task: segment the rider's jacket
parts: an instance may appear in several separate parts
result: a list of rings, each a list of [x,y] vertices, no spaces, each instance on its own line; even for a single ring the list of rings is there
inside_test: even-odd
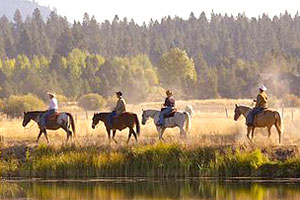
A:
[[[175,107],[175,100],[173,96],[169,96],[171,97],[167,97],[165,100],[164,106],[167,107]]]
[[[266,93],[267,92],[262,91],[264,92],[260,92],[257,97],[255,108],[262,108],[266,109],[268,106],[268,97]]]
[[[116,115],[119,116],[124,112],[126,112],[126,104],[125,100],[121,97],[122,98],[118,99],[116,106],[114,109],[115,112],[116,110]]]

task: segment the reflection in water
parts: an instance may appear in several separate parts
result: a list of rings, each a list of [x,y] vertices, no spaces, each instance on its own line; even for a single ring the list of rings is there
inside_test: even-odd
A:
[[[97,199],[108,199],[112,200],[125,199],[231,199],[254,200],[268,200],[285,199],[287,200],[300,199],[300,184],[284,183],[266,183],[244,182],[234,182],[193,180],[177,180],[163,181],[129,180],[119,179],[121,180],[84,181],[80,182],[76,181],[69,181],[51,182],[47,181],[31,182],[18,182],[1,184],[0,195],[0,199],[37,199],[46,200],[69,199],[73,200],[86,199],[92,200]]]

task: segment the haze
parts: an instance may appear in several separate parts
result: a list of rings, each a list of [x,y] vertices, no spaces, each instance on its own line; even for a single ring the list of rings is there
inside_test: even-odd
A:
[[[112,20],[116,14],[121,18],[126,17],[129,19],[133,18],[136,23],[149,22],[150,18],[159,20],[163,17],[169,15],[173,17],[177,16],[187,19],[192,11],[198,17],[203,10],[207,14],[212,12],[224,14],[225,13],[232,14],[235,16],[239,13],[244,13],[249,17],[257,17],[263,13],[267,13],[271,17],[282,13],[287,10],[290,13],[295,14],[300,7],[300,1],[294,0],[287,0],[283,1],[277,0],[270,1],[254,0],[249,1],[233,0],[211,0],[207,1],[195,0],[153,0],[149,1],[135,0],[108,0],[110,1],[88,0],[39,0],[38,3],[47,6],[56,7],[59,14],[67,17],[69,21],[77,20],[81,21],[85,12],[92,16],[93,14],[99,22],[101,22],[107,19]]]

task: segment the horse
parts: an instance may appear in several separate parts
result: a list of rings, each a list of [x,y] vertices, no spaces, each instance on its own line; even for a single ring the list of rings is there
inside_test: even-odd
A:
[[[49,144],[49,140],[48,138],[46,129],[51,130],[57,130],[61,128],[65,130],[67,134],[67,142],[71,136],[72,137],[73,132],[75,137],[75,125],[73,116],[69,113],[64,112],[60,113],[56,116],[56,120],[50,120],[49,117],[46,124],[46,128],[42,128],[40,124],[40,120],[42,116],[46,111],[34,111],[32,112],[24,112],[24,117],[22,125],[25,127],[32,120],[38,124],[40,130],[36,143],[38,143],[40,136],[41,136],[43,132],[46,139],[48,144]],[[72,131],[70,130],[70,126],[72,127]]]
[[[255,116],[254,122],[254,126],[248,126],[247,131],[247,137],[251,142],[250,133],[252,138],[254,137],[254,131],[256,127],[262,128],[267,127],[268,133],[268,138],[270,138],[272,125],[273,126],[274,124],[276,128],[278,133],[279,139],[279,143],[281,143],[282,127],[282,121],[279,112],[270,110],[264,110],[262,114],[259,114]],[[253,109],[249,108],[251,107],[238,105],[236,103],[234,113],[234,119],[236,122],[241,115],[242,115],[246,118],[251,110]]]
[[[166,128],[170,128],[179,127],[180,131],[180,136],[182,137],[186,137],[186,135],[189,131],[191,128],[191,116],[193,115],[193,111],[192,106],[188,105],[186,107],[184,112],[175,112],[174,116],[173,117],[169,117],[164,119],[164,124],[163,126],[159,126],[157,125],[159,120],[160,112],[162,111],[156,110],[143,110],[142,117],[142,123],[144,126],[149,118],[150,118],[154,119],[154,123],[159,134],[159,139],[165,141],[163,137],[164,131],[165,133]]]
[[[103,113],[95,113],[92,120],[92,128],[95,129],[96,125],[101,121],[103,122],[106,128],[106,130],[108,134],[109,141],[111,141],[111,130],[113,131],[112,139],[116,144],[117,142],[114,137],[115,137],[116,131],[118,130],[120,131],[124,129],[129,128],[129,133],[127,142],[128,144],[132,134],[133,134],[136,141],[138,141],[137,136],[141,135],[140,134],[140,126],[138,118],[136,114],[134,113],[126,112],[122,113],[119,117],[115,117],[113,121],[112,127],[111,129],[109,125],[108,122],[108,117],[110,113],[106,113],[102,112]],[[133,130],[134,126],[136,126],[136,132]]]

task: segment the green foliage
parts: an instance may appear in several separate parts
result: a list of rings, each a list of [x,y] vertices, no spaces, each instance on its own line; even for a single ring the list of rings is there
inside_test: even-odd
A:
[[[56,97],[58,101],[58,102],[63,103],[64,103],[68,102],[68,98],[66,96],[62,95],[55,95],[58,97]]]
[[[4,104],[3,111],[6,114],[12,117],[22,116],[23,112],[38,110],[41,110],[46,108],[44,102],[34,95],[28,94],[29,95],[21,96],[15,96],[13,95],[6,99]]]
[[[298,51],[300,45],[299,28],[299,15],[292,16],[287,12],[271,19],[266,14],[256,20],[239,13],[237,17],[223,16],[215,13],[211,13],[210,21],[203,12],[197,19],[192,13],[190,18],[186,20],[176,17],[170,17],[141,26],[132,21],[120,20],[117,15],[112,23],[106,21],[100,24],[86,13],[82,22],[74,22],[71,27],[67,19],[52,12],[47,20],[43,21],[41,12],[36,8],[31,16],[23,20],[20,12],[16,11],[13,22],[3,15],[0,19],[0,72],[1,98],[30,93],[42,98],[48,90],[55,91],[71,99],[77,99],[84,94],[91,93],[97,93],[106,98],[113,96],[116,90],[122,90],[127,101],[135,103],[150,100],[159,100],[160,93],[153,92],[162,88],[175,90],[175,96],[182,98],[255,98],[257,85],[266,84],[275,97],[281,97],[289,92],[297,96],[300,94],[299,83],[300,61]],[[296,99],[292,98],[292,105],[297,105]]]
[[[78,101],[78,105],[86,110],[99,110],[99,109],[104,107],[105,105],[105,99],[101,96],[98,94],[90,93],[92,94],[87,94],[82,96]]]
[[[162,55],[162,56],[159,63],[159,73],[161,82],[164,87],[173,89],[180,88],[184,89],[185,92],[191,92],[189,86],[193,85],[197,80],[197,76],[193,59],[189,58],[186,52],[181,50],[178,48],[173,48],[168,52]]]

